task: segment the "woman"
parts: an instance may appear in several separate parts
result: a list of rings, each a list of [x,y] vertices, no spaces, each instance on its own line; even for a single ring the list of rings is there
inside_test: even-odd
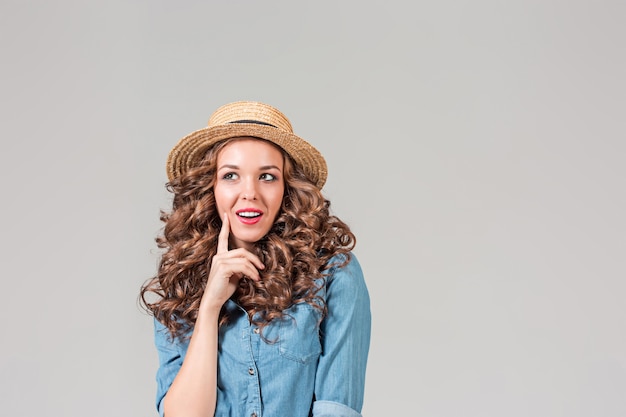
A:
[[[357,259],[351,252],[356,240],[347,225],[329,212],[330,203],[320,194],[327,175],[325,159],[314,147],[294,134],[289,120],[277,109],[259,102],[234,102],[221,107],[210,117],[208,127],[185,136],[171,151],[167,160],[168,188],[174,195],[172,211],[160,216],[165,225],[163,235],[156,239],[163,251],[157,275],[141,287],[142,302],[155,319],[155,339],[160,364],[157,374],[157,407],[161,416],[235,416],[239,417],[360,416],[363,400],[365,372],[370,338],[369,295]]]

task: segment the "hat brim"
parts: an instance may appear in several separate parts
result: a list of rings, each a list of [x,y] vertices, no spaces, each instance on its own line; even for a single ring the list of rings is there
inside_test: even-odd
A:
[[[170,181],[178,177],[191,168],[196,166],[212,146],[223,140],[235,137],[255,137],[269,141],[284,149],[290,156],[303,170],[306,176],[320,189],[325,185],[327,174],[327,165],[321,153],[314,147],[306,141],[298,136],[275,127],[251,123],[233,123],[204,128],[191,133],[180,140],[169,153],[166,165],[167,174]]]

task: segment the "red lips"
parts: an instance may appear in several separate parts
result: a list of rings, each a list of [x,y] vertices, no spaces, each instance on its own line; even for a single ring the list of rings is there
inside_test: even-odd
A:
[[[237,217],[241,223],[250,225],[258,223],[260,221],[264,211],[254,208],[244,208],[236,211]]]

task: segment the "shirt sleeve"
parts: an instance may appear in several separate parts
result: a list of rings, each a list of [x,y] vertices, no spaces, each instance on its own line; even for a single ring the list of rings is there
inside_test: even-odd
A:
[[[163,417],[163,399],[182,365],[183,359],[178,348],[178,343],[170,337],[169,332],[165,326],[155,319],[154,322],[154,328],[155,344],[158,352],[159,366],[156,376],[157,385],[156,404],[159,416]]]
[[[361,268],[353,253],[349,263],[341,268],[333,267],[326,283],[326,302],[328,313],[321,324],[322,350],[317,369],[315,385],[315,402],[313,406],[313,416],[317,417],[332,416],[359,417],[363,405],[366,367],[370,341],[371,325],[370,299]]]

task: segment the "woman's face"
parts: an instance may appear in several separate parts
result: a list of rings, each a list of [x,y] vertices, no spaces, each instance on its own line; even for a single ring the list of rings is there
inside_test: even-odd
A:
[[[231,247],[242,247],[250,250],[255,242],[259,240],[269,232],[277,216],[281,206],[284,192],[284,180],[283,176],[284,162],[283,155],[279,149],[265,141],[252,138],[246,138],[233,141],[225,146],[217,156],[217,177],[214,189],[215,198],[218,211],[221,218],[225,212],[229,218]]]

